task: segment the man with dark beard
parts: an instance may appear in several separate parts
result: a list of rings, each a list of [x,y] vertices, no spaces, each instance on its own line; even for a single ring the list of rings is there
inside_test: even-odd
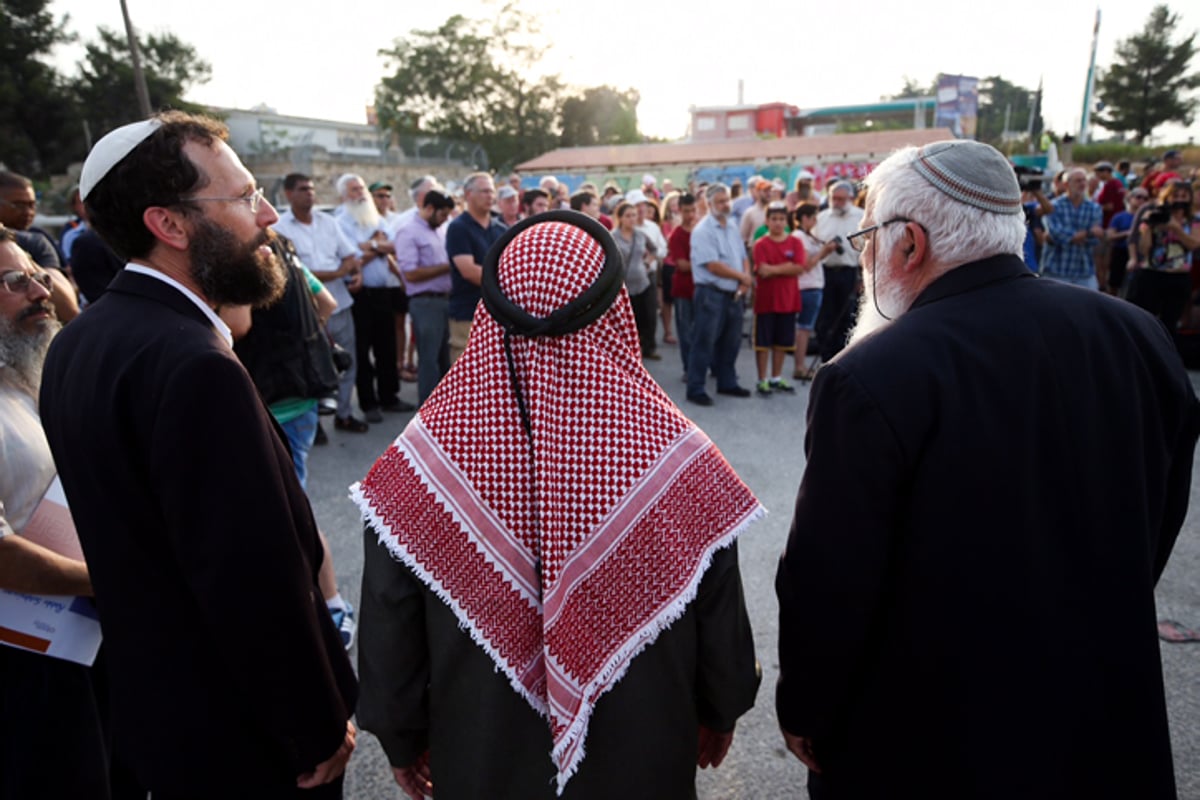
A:
[[[52,531],[70,528],[58,505],[43,500],[55,485],[56,469],[38,417],[36,398],[46,350],[59,327],[50,297],[49,278],[16,243],[14,233],[0,225],[0,454],[0,589],[42,595],[91,595],[87,569],[71,536],[51,536]],[[32,797],[109,797],[107,758],[101,719],[89,668],[36,651],[28,639],[24,650],[14,631],[1,638],[8,646],[0,646],[0,796],[4,800]],[[48,740],[56,740],[56,747],[46,748]]]
[[[810,769],[809,796],[815,800],[874,798],[941,800],[1176,797],[1153,593],[1187,512],[1200,406],[1172,341],[1159,322],[1126,302],[1034,276],[1022,261],[1025,227],[1017,178],[1005,157],[983,142],[955,140],[901,149],[872,171],[862,227],[846,243],[863,257],[864,299],[852,342],[817,373],[810,394],[805,468],[788,542],[775,579],[780,611],[776,706],[787,747]]]
[[[102,297],[56,339],[47,358],[41,397],[42,418],[91,573],[111,668],[114,737],[141,784],[157,798],[228,797],[341,797],[341,773],[354,746],[353,710],[357,688],[351,666],[317,587],[322,552],[314,519],[282,437],[232,348],[228,329],[214,311],[222,305],[261,305],[278,296],[284,277],[266,242],[277,215],[227,143],[224,125],[207,118],[172,112],[116,129],[97,142],[84,165],[79,186],[93,226],[111,247],[130,261]]]

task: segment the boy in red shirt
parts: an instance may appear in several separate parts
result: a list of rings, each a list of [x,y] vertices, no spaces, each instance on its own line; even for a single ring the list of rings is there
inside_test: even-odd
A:
[[[775,202],[768,206],[766,214],[768,233],[756,242],[753,249],[754,270],[757,277],[754,302],[755,321],[754,342],[759,381],[756,388],[759,394],[768,395],[774,391],[795,392],[794,388],[780,376],[787,355],[795,350],[795,319],[802,306],[797,278],[806,260],[803,244],[787,233],[787,208],[785,203]],[[768,351],[771,356],[771,370],[769,380],[767,376]]]

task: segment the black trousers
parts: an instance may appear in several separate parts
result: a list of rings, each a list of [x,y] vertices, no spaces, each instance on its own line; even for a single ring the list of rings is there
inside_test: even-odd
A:
[[[81,665],[0,645],[0,800],[54,800],[58,798],[109,799],[109,761],[100,705],[97,701],[90,669]]]
[[[1189,273],[1171,273],[1147,269],[1139,269],[1130,273],[1126,299],[1160,319],[1170,332],[1174,333],[1178,328],[1179,321],[1187,304],[1191,287]]]
[[[859,270],[853,267],[825,267],[825,284],[822,303],[815,325],[815,329],[819,343],[822,362],[828,362],[844,348],[850,331],[857,317]]]
[[[642,356],[646,356],[656,351],[656,318],[657,308],[656,295],[653,284],[642,292],[636,295],[630,295],[630,301],[634,316],[639,338]]]
[[[389,406],[398,402],[399,378],[396,366],[397,358],[392,291],[387,288],[363,288],[354,297],[354,303],[351,309],[354,323],[356,344],[356,386],[360,406],[365,412],[381,406]]]

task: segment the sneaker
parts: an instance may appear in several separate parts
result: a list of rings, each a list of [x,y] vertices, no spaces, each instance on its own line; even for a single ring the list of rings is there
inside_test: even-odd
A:
[[[764,379],[759,382],[756,386],[756,391],[762,395],[769,395],[772,393],[773,387],[772,383]]]
[[[365,417],[367,422],[377,424],[382,423],[384,419],[382,412],[377,408],[373,408],[364,412]]]
[[[690,402],[702,406],[711,406],[715,403],[708,394],[704,393],[698,394],[688,394],[686,399]]]
[[[335,625],[338,630],[345,649],[349,651],[354,643],[357,627],[353,608],[347,603],[344,608],[329,609]]]
[[[751,395],[750,391],[740,386],[732,386],[734,387],[724,389],[718,388],[717,393],[722,395],[745,398]]]
[[[327,397],[319,399],[318,403],[318,414],[322,416],[335,415],[337,410],[337,399],[334,397]]]
[[[781,378],[775,379],[770,382],[772,390],[776,391],[780,391],[788,393],[795,393],[795,388],[785,380]]]
[[[411,412],[416,410],[416,406],[404,400],[398,400],[395,402],[382,406],[383,411],[391,413],[402,413]]]

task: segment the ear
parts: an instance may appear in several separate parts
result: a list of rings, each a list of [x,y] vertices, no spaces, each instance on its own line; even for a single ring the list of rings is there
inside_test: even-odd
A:
[[[158,206],[150,206],[143,213],[143,222],[154,237],[171,249],[185,252],[189,246],[190,228],[185,222],[182,212]]]
[[[916,270],[928,260],[929,254],[929,242],[923,227],[910,221],[905,226],[901,247],[905,258],[903,269],[907,272],[912,272]]]

